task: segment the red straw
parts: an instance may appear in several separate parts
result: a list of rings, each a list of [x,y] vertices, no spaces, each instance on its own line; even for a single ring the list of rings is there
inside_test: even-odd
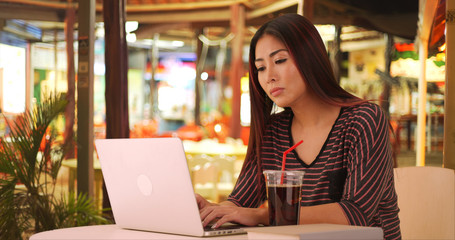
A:
[[[286,170],[285,169],[286,159],[286,155],[291,151],[301,144],[302,142],[303,144],[303,140],[301,140],[283,153],[282,164],[281,172],[282,171]],[[281,178],[281,184],[283,184],[283,179],[284,177],[282,173]]]
[[[286,155],[291,151],[301,144],[304,141],[302,140],[301,140],[283,153],[282,164],[282,169],[280,170],[284,171],[285,169],[286,159]]]

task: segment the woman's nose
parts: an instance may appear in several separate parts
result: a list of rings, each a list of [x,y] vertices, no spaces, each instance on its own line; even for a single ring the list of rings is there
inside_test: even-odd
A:
[[[274,72],[270,70],[268,70],[267,73],[267,80],[266,82],[268,83],[276,81],[276,77]]]

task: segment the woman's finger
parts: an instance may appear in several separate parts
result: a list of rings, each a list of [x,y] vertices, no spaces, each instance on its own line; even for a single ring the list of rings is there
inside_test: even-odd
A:
[[[203,224],[204,227],[213,221],[215,221],[220,218],[221,218],[225,215],[230,213],[233,212],[232,207],[213,206],[209,206],[211,207],[204,208],[200,213]]]
[[[217,228],[222,225],[229,222],[237,222],[233,216],[235,215],[232,214],[227,214],[222,217],[217,220],[219,221],[215,221],[217,222],[211,227],[213,228]]]

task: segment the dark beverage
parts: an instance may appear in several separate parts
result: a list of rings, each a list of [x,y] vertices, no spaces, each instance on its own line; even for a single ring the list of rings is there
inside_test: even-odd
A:
[[[295,225],[299,223],[300,202],[301,198],[301,185],[269,185],[268,188],[269,219],[269,221],[271,226],[288,225]]]

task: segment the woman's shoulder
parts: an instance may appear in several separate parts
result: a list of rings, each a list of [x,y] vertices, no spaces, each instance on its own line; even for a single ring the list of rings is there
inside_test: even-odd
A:
[[[365,116],[376,117],[383,116],[384,114],[383,110],[382,109],[378,104],[371,102],[364,102],[359,104],[351,106],[345,107],[344,107],[342,111],[343,111],[342,115],[346,117],[352,118],[359,117],[367,117]]]
[[[382,109],[378,104],[370,102],[365,102],[360,104],[343,108],[342,113],[340,117],[340,122],[342,125],[349,126],[353,127],[358,126],[358,127],[363,126],[362,128],[367,126],[371,127],[376,128],[383,125],[387,125],[388,121],[386,115]]]

